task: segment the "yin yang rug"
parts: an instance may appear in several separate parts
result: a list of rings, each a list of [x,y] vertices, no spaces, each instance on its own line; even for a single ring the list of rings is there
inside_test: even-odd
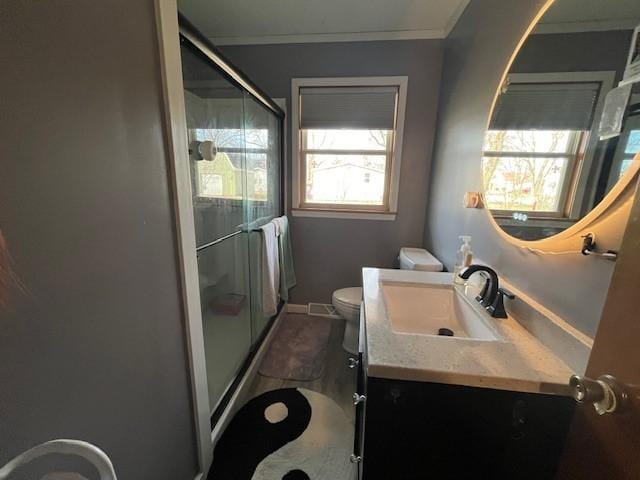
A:
[[[353,444],[353,425],[338,404],[324,394],[301,388],[287,388],[267,392],[252,399],[238,411],[221,437],[214,451],[215,457],[207,480],[354,480],[356,467],[348,460]]]

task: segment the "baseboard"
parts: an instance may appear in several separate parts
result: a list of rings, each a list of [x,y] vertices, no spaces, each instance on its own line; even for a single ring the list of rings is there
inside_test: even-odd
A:
[[[308,312],[308,305],[298,304],[287,304],[287,309],[285,310],[289,313],[307,314]]]
[[[332,304],[316,303],[308,303],[308,315],[313,316],[323,317],[335,319],[339,319],[341,318],[335,308]]]

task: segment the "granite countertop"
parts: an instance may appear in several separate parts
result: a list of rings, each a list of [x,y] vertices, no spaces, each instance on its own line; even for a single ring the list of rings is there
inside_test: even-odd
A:
[[[492,319],[478,304],[472,306],[491,323],[502,337],[502,342],[395,332],[392,328],[387,313],[380,282],[396,282],[442,284],[452,284],[452,273],[363,268],[363,294],[367,357],[367,374],[371,377],[440,383],[526,392],[569,395],[568,379],[575,372],[512,316],[506,319]],[[470,294],[464,286],[455,285],[456,292],[469,300]]]

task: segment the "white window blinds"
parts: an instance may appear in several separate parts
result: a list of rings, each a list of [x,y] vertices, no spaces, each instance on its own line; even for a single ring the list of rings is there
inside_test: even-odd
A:
[[[396,108],[398,87],[303,87],[299,89],[300,99],[300,129],[371,129],[392,130],[395,126]]]
[[[601,84],[597,82],[586,82],[582,83],[519,83],[509,85],[508,90],[498,98],[490,126],[491,130],[578,130],[587,131],[591,129],[595,108],[598,98]]]

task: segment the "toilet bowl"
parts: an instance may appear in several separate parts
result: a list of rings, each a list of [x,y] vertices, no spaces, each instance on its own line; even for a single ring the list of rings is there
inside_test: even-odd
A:
[[[362,287],[349,287],[334,291],[332,297],[332,304],[341,317],[345,319],[345,329],[343,341],[343,348],[348,352],[354,354],[358,354],[358,342],[359,332],[360,310],[363,294]],[[406,247],[401,249],[398,257],[400,269],[409,270],[432,271],[443,271],[443,264],[435,258],[431,253],[423,249]]]
[[[354,354],[358,353],[359,322],[360,316],[360,307],[362,300],[362,296],[363,292],[361,287],[350,287],[334,291],[332,297],[332,304],[341,317],[345,319],[345,329],[343,341],[343,348],[348,352]]]

